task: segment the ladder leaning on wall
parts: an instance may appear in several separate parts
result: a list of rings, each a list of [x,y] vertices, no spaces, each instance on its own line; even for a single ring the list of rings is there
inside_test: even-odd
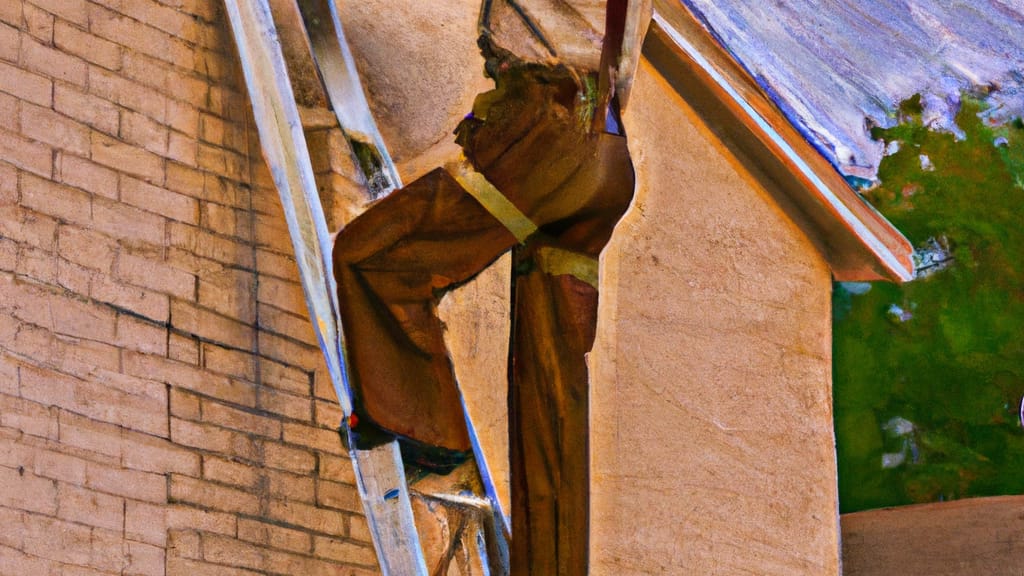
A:
[[[423,479],[409,486],[396,440],[368,449],[359,449],[346,423],[353,411],[331,257],[332,243],[317,190],[305,137],[273,17],[269,0],[224,0],[236,42],[264,156],[281,199],[310,316],[344,417],[340,432],[346,437],[359,491],[382,573],[393,576],[447,574],[500,576],[508,573],[508,528],[468,417],[467,424],[473,438],[475,457],[457,473]],[[372,197],[379,198],[402,185],[372,116],[342,30],[335,3],[330,0],[278,0],[301,12],[312,53],[333,108]],[[417,527],[430,523],[442,525],[442,542],[422,543]]]

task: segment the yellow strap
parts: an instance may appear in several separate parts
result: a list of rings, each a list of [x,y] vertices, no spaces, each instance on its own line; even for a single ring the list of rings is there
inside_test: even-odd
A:
[[[539,228],[481,174],[475,170],[471,163],[462,155],[459,160],[447,164],[445,168],[466,191],[471,195],[491,214],[514,235],[521,244]]]
[[[598,260],[590,256],[555,247],[543,246],[537,249],[536,256],[537,265],[543,271],[551,275],[570,275],[598,289]]]

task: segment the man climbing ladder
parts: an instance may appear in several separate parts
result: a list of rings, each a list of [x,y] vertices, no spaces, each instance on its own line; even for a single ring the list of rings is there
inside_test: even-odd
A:
[[[457,141],[464,147],[464,161],[433,171],[371,207],[338,235],[334,250],[334,267],[354,395],[354,433],[368,445],[392,433],[401,440],[405,462],[444,473],[470,454],[471,446],[460,397],[435,309],[443,292],[470,279],[510,248],[514,250],[514,297],[510,374],[510,448],[512,477],[512,568],[519,574],[585,574],[587,553],[588,467],[587,431],[588,381],[584,356],[593,345],[597,305],[597,259],[632,197],[633,173],[624,136],[604,131],[605,123],[617,127],[613,97],[602,108],[597,75],[592,71],[525,63],[491,44],[486,36],[480,41],[496,88],[478,97],[472,113],[457,128]]]

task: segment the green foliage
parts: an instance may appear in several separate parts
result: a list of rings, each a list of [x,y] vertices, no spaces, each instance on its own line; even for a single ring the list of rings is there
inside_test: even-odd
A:
[[[856,295],[837,283],[834,294],[834,389],[842,512],[885,506],[985,495],[1024,493],[1024,433],[1016,417],[1024,387],[1024,261],[1024,124],[1018,121],[1002,126],[988,126],[979,118],[980,102],[966,98],[956,121],[967,137],[959,141],[953,134],[934,131],[922,124],[920,99],[915,97],[900,105],[900,124],[890,129],[874,129],[873,136],[887,143],[899,142],[899,151],[884,158],[879,170],[881,185],[864,193],[868,200],[919,247],[932,238],[945,241],[955,260],[950,267],[902,286],[876,283],[868,293]],[[913,431],[901,436],[886,430],[886,424],[899,417],[914,423]],[[884,454],[903,454],[903,463],[884,468],[882,460]],[[893,304],[910,316],[891,313]]]

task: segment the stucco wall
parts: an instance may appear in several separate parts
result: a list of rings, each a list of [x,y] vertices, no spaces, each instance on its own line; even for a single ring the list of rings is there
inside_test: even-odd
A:
[[[635,201],[603,256],[598,341],[592,354],[592,574],[838,574],[838,536],[836,478],[831,413],[830,272],[807,239],[711,135],[694,113],[645,61],[639,71],[624,121],[639,180]]]
[[[282,215],[259,152],[221,0],[0,0],[0,574],[163,575],[376,574],[376,562],[346,456],[335,431],[340,416],[310,329]],[[338,134],[318,129],[310,134],[314,158],[324,189],[342,184]],[[351,216],[352,197],[332,207],[337,222]]]

